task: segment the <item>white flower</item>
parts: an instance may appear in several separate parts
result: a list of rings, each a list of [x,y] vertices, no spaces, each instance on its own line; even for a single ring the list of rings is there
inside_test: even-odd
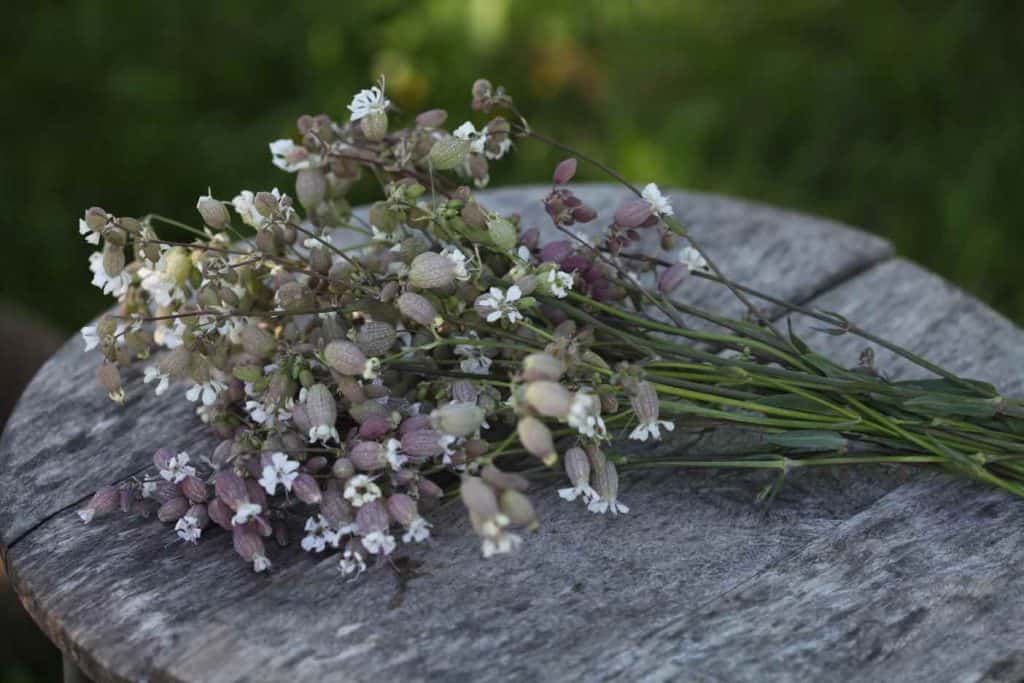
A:
[[[573,287],[573,279],[572,275],[558,269],[552,269],[548,271],[546,278],[547,284],[547,288],[553,296],[560,299],[566,297]]]
[[[262,229],[271,223],[270,219],[262,215],[255,207],[255,194],[248,190],[244,190],[232,200],[232,204],[235,210],[239,215],[243,222],[257,229]],[[278,203],[278,210],[282,209],[280,202],[282,196],[278,188],[273,188],[270,193],[274,196]],[[291,214],[291,209],[285,213]]]
[[[284,452],[276,452],[271,455],[271,464],[263,466],[262,475],[258,482],[269,495],[274,495],[279,484],[284,486],[286,491],[291,491],[293,483],[298,476],[299,462],[290,460]]]
[[[384,80],[382,76],[379,84],[363,90],[356,94],[348,106],[351,115],[350,120],[354,122],[372,114],[381,113],[385,113],[391,102],[384,97]]]
[[[581,496],[584,502],[588,502],[600,496],[596,492],[587,482],[582,482],[576,486],[558,489],[558,493],[559,497],[567,501],[574,501]]]
[[[83,219],[79,219],[78,226],[79,233],[84,236],[86,242],[92,245],[99,245],[100,241],[100,235],[98,232],[94,232]]]
[[[291,172],[311,168],[318,159],[303,147],[296,145],[289,139],[279,139],[269,143],[269,148],[273,158],[273,164],[284,171]]]
[[[443,249],[442,254],[454,265],[454,278],[461,281],[467,281],[470,277],[468,269],[467,260],[466,256],[456,247],[450,246]]]
[[[116,297],[120,297],[131,282],[131,277],[127,270],[122,271],[119,275],[112,277],[107,274],[103,266],[103,257],[101,252],[93,252],[89,258],[89,266],[90,270],[93,274],[91,284],[99,288],[104,294],[108,294]]]
[[[245,405],[245,409],[251,420],[259,424],[271,427],[280,422],[290,420],[292,416],[291,409],[295,403],[292,399],[288,399],[283,408],[273,409],[269,409],[260,402],[252,400],[246,401]],[[247,384],[247,391],[251,387]]]
[[[159,306],[166,307],[176,302],[185,302],[188,297],[187,293],[183,287],[178,285],[176,281],[166,272],[166,261],[162,255],[154,269],[145,267],[139,268],[140,285],[152,298]]]
[[[513,324],[525,318],[518,309],[516,303],[522,296],[521,289],[516,285],[512,285],[505,292],[497,287],[490,288],[489,293],[479,298],[477,302],[481,307],[489,310],[486,316],[487,322],[493,323],[505,318]]]
[[[401,540],[405,543],[415,542],[420,543],[425,542],[430,536],[430,523],[421,517],[416,517],[410,524],[403,536]]]
[[[253,559],[254,572],[260,573],[269,569],[272,567],[271,561],[263,555],[255,555]]]
[[[662,216],[670,216],[674,215],[674,211],[670,201],[663,195],[655,183],[648,183],[643,189],[641,193],[642,198],[648,203],[653,211]]]
[[[393,470],[398,471],[408,461],[408,457],[400,452],[401,442],[396,439],[389,439],[386,444],[386,459]]]
[[[96,325],[89,325],[82,328],[80,332],[85,344],[85,351],[88,351],[98,346],[99,342]]]
[[[366,563],[361,553],[346,548],[339,563],[340,570],[346,575],[355,575],[357,576],[366,570]]]
[[[179,346],[183,343],[183,336],[186,329],[186,324],[179,318],[168,324],[161,324],[156,326],[153,333],[153,337],[155,342],[169,349],[173,349]]]
[[[651,420],[653,421],[641,423],[630,433],[629,438],[635,440],[645,442],[650,438],[656,441],[661,439],[660,429],[663,428],[668,431],[673,431],[675,426],[673,422],[665,420]]]
[[[303,242],[303,246],[308,249],[311,249],[317,247],[322,247],[333,242],[333,237],[331,234],[329,229],[325,228],[320,231],[318,235],[314,237],[307,237]]]
[[[477,131],[475,127],[470,121],[466,121],[453,131],[452,135],[457,138],[471,142],[470,149],[473,153],[484,155],[484,149],[488,136],[486,130]]]
[[[359,507],[381,497],[381,489],[366,475],[355,475],[347,481],[344,491],[344,497],[351,502],[352,506]]]
[[[686,265],[689,271],[700,270],[707,270],[709,267],[706,260],[697,249],[691,246],[686,246],[680,251],[679,258],[680,262]]]
[[[149,383],[158,380],[155,392],[158,396],[163,394],[169,386],[170,375],[163,373],[155,364],[147,367],[144,373],[144,383]]]
[[[600,401],[598,397],[585,389],[581,389],[574,395],[567,420],[568,425],[576,429],[582,436],[604,438],[607,433],[605,424],[600,414]]]
[[[180,452],[169,459],[165,468],[159,469],[159,474],[164,480],[172,482],[176,484],[179,483],[189,476],[194,476],[196,472],[195,468],[187,463],[191,462],[188,452]]]
[[[178,537],[185,541],[193,544],[197,543],[202,533],[202,529],[199,525],[197,517],[186,515],[178,520],[175,527]]]
[[[227,385],[223,382],[214,379],[210,379],[202,383],[195,383],[186,391],[186,397],[190,402],[195,402],[201,399],[204,406],[209,406],[215,403],[220,392],[227,389]]]
[[[516,251],[516,255],[518,259],[527,263],[531,262],[532,258],[532,254],[529,248],[524,245],[520,245]]]
[[[596,514],[603,514],[610,511],[614,515],[621,513],[628,513],[630,509],[615,498],[608,500],[595,496],[588,504],[588,510]]]
[[[332,425],[328,425],[324,424],[311,427],[308,434],[308,439],[309,443],[313,443],[320,442],[326,445],[332,439],[337,442],[340,442],[340,437],[336,428]]]
[[[454,354],[463,358],[460,362],[460,369],[467,374],[488,375],[492,364],[492,359],[485,355],[483,348],[478,346],[467,344],[459,344],[454,347]]]
[[[308,552],[322,552],[329,546],[337,548],[340,543],[342,532],[332,528],[330,524],[322,514],[308,518],[304,528],[307,533],[301,542],[302,549]]]
[[[382,531],[374,531],[362,537],[362,543],[366,550],[372,554],[377,554],[388,555],[396,548],[396,542],[394,537]]]
[[[232,524],[236,526],[245,524],[251,521],[261,513],[262,509],[260,505],[254,503],[246,502],[239,505],[234,516],[232,518]]]
[[[438,445],[443,448],[442,463],[449,466],[452,462],[452,457],[455,453],[456,447],[460,445],[463,440],[451,434],[443,434],[438,440]]]

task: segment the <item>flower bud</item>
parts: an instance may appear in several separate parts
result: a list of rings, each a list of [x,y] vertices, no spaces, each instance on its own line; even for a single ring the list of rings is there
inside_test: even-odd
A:
[[[231,530],[233,525],[231,520],[233,515],[231,511],[225,503],[219,498],[215,498],[207,505],[207,513],[212,521],[225,530]]]
[[[689,267],[683,263],[677,263],[660,272],[657,282],[657,286],[660,292],[664,294],[669,294],[679,287],[689,274]]]
[[[455,278],[455,264],[448,258],[442,254],[434,252],[424,252],[414,258],[409,268],[408,279],[410,285],[420,289],[437,289],[446,287],[452,284]]]
[[[386,136],[388,127],[388,117],[385,111],[380,110],[371,112],[360,119],[360,127],[366,139],[373,142],[382,140]]]
[[[327,181],[321,169],[307,168],[298,171],[295,182],[296,192],[296,197],[301,205],[308,210],[315,208],[325,200],[327,189]]]
[[[399,493],[389,497],[387,501],[387,508],[388,512],[393,519],[404,527],[408,527],[419,515],[416,502],[408,495]]]
[[[315,427],[326,425],[331,427],[335,424],[337,417],[336,402],[329,389],[323,384],[317,384],[307,390],[306,401],[306,411],[311,424]]]
[[[573,245],[567,240],[560,240],[547,243],[541,250],[539,256],[541,262],[552,262],[559,263],[573,253],[574,249]]]
[[[636,199],[628,200],[619,206],[614,213],[614,220],[617,226],[628,228],[634,228],[639,227],[645,223],[652,215],[652,210],[650,204],[644,200]]]
[[[377,440],[385,436],[391,429],[391,425],[389,421],[386,417],[377,415],[371,415],[360,424],[359,431],[360,438],[371,441]]]
[[[199,478],[193,475],[189,475],[184,478],[180,484],[181,491],[191,503],[202,503],[207,500],[208,494],[206,484]]]
[[[432,327],[438,320],[438,315],[436,310],[432,303],[426,298],[413,292],[406,292],[397,298],[396,304],[399,311],[402,315],[426,327]]]
[[[565,372],[565,364],[559,359],[547,353],[534,353],[527,356],[523,362],[523,379],[528,382],[544,380],[557,382]]]
[[[355,473],[355,468],[353,463],[347,458],[338,458],[332,466],[332,476],[340,480],[346,480],[352,477]]]
[[[233,534],[233,545],[235,550],[242,559],[247,562],[253,562],[255,571],[260,572],[269,568],[270,564],[265,555],[265,548],[261,539],[254,531],[241,527],[235,527]]]
[[[192,261],[188,251],[181,247],[174,247],[166,252],[164,256],[167,276],[179,286],[183,286],[188,279],[192,271]]]
[[[542,416],[564,419],[568,416],[572,403],[572,395],[564,386],[554,381],[541,380],[532,382],[527,385],[524,396],[527,405]]]
[[[332,526],[338,528],[346,525],[352,522],[354,518],[354,510],[348,501],[344,499],[342,491],[339,486],[329,486],[323,490],[320,505],[320,511]]]
[[[108,220],[108,213],[103,209],[99,207],[91,207],[85,211],[84,220],[88,227],[94,231],[99,232],[105,227]]]
[[[102,255],[102,265],[106,274],[111,277],[115,277],[119,275],[123,272],[125,265],[125,256],[123,247],[116,245],[113,242],[109,241],[104,244]]]
[[[318,484],[315,478],[311,475],[302,471],[294,480],[292,484],[292,491],[299,500],[308,504],[316,504],[321,501],[322,495]]]
[[[323,356],[326,363],[330,368],[343,375],[350,376],[362,376],[367,364],[367,358],[361,349],[354,343],[344,340],[336,340],[329,343],[323,351]]]
[[[433,411],[431,417],[434,427],[439,431],[445,434],[449,434],[459,437],[469,437],[476,433],[480,428],[485,418],[484,411],[474,403],[451,402]]]
[[[499,514],[498,500],[493,489],[478,477],[467,476],[462,479],[460,490],[460,496],[463,503],[469,511],[483,519],[492,519]]]
[[[356,333],[355,344],[368,356],[383,356],[391,349],[397,338],[395,328],[387,322],[370,320],[365,322]]]
[[[577,160],[574,158],[567,158],[559,163],[556,167],[553,176],[553,182],[557,185],[564,185],[570,182],[574,176],[577,170]]]
[[[421,429],[403,434],[401,438],[401,450],[407,455],[414,458],[429,458],[439,456],[444,452],[444,448],[440,445],[441,434],[433,429]]]
[[[418,114],[415,120],[418,127],[425,128],[438,128],[443,125],[447,117],[447,112],[443,109],[432,109]]]
[[[362,441],[356,443],[351,449],[349,453],[349,458],[354,466],[360,470],[368,472],[380,470],[385,468],[387,464],[386,453],[386,449],[381,443],[372,441]]]
[[[512,525],[525,527],[532,531],[537,528],[539,524],[534,508],[527,497],[522,493],[513,489],[507,489],[501,492],[499,502],[501,511],[509,520]]]
[[[236,510],[241,504],[249,502],[248,493],[244,480],[232,470],[223,470],[216,475],[214,480],[215,494],[226,506],[232,510]]]
[[[84,523],[88,523],[96,516],[101,516],[114,511],[118,507],[120,500],[120,494],[118,488],[114,486],[107,486],[98,490],[84,507],[78,510],[78,516]]]
[[[487,222],[487,228],[490,239],[499,250],[507,252],[513,250],[518,241],[518,235],[517,228],[512,222],[500,217],[495,217]]]
[[[470,151],[470,141],[453,137],[446,137],[434,143],[428,155],[428,160],[436,170],[444,171],[454,169],[465,163]]]
[[[488,464],[481,471],[481,475],[484,480],[492,486],[498,489],[509,489],[519,491],[526,491],[529,486],[529,481],[521,475],[514,473],[504,472],[492,464]]]
[[[585,451],[578,446],[574,446],[566,451],[564,458],[564,466],[568,477],[573,486],[578,487],[589,485],[590,480],[591,466],[590,460]]]
[[[228,211],[223,202],[214,199],[209,195],[199,197],[196,207],[204,223],[214,229],[219,230],[227,226],[230,222],[230,216]]]
[[[242,329],[240,336],[242,347],[246,353],[262,358],[270,357],[276,348],[276,341],[270,333],[264,329],[255,325],[249,325]]]
[[[521,444],[527,451],[549,466],[557,461],[557,454],[555,450],[551,433],[545,424],[535,417],[526,416],[518,421],[517,428],[517,433]]]
[[[375,500],[365,503],[360,507],[356,515],[356,523],[359,533],[364,536],[374,532],[383,532],[387,530],[390,525],[390,521],[387,510],[383,502],[379,498]]]
[[[641,423],[645,423],[656,422],[659,417],[659,402],[657,393],[653,385],[647,381],[642,381],[637,384],[634,394],[630,398],[631,404],[638,419]]]
[[[161,505],[157,512],[157,518],[162,522],[166,523],[175,522],[186,514],[191,505],[186,498],[180,496],[171,499]]]

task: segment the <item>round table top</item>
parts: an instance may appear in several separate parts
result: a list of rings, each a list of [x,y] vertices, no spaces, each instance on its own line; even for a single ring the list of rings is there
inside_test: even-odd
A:
[[[400,573],[378,570],[347,582],[333,560],[302,553],[295,544],[273,552],[275,572],[257,575],[233,556],[229,535],[213,531],[196,546],[182,544],[156,521],[115,514],[84,526],[74,511],[97,488],[145,471],[157,445],[202,454],[216,442],[201,429],[190,403],[131,382],[125,408],[115,407],[93,383],[99,355],[85,354],[77,334],[39,372],[21,399],[0,442],[0,538],[16,592],[43,630],[96,680],[242,681],[579,679],[718,680],[1016,680],[1024,676],[1023,603],[1024,501],[937,473],[883,467],[795,473],[768,509],[754,504],[758,474],[673,471],[623,476],[620,495],[632,511],[617,518],[593,515],[541,488],[533,496],[543,523],[516,554],[484,560],[461,510],[447,510],[434,520],[436,540]],[[714,195],[673,191],[674,209],[731,277],[789,300],[836,312],[965,376],[987,380],[1009,395],[1024,393],[1024,335],[1012,323],[931,273],[896,257],[886,241],[831,221]],[[494,210],[521,212],[525,225],[547,225],[539,203],[546,189],[537,185],[480,193]],[[808,322],[794,318],[795,329],[822,351],[852,366],[865,344],[854,338],[814,334]],[[727,292],[706,282],[691,282],[681,298],[739,315]],[[608,185],[581,185],[577,194],[603,212],[614,208],[624,192]],[[915,369],[879,349],[876,364],[894,377],[910,377]],[[684,434],[675,447],[695,446],[703,435]]]

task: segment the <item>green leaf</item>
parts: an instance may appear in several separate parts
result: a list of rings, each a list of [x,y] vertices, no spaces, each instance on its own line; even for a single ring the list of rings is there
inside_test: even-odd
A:
[[[954,415],[978,418],[987,418],[992,417],[996,414],[997,406],[994,401],[987,399],[980,399],[948,394],[929,394],[912,398],[902,403],[903,407],[913,412],[931,415]]]
[[[232,372],[233,376],[245,382],[256,382],[263,378],[263,371],[262,367],[254,365],[241,365],[235,367]]]

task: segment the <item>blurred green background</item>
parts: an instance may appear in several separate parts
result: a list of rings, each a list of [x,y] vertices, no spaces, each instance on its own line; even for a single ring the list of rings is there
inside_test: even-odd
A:
[[[960,0],[943,2],[730,0],[563,2],[552,0],[375,0],[371,2],[56,2],[38,0],[5,6],[0,47],[0,87],[5,121],[0,166],[0,220],[6,244],[0,252],[0,299],[21,305],[67,333],[84,323],[107,303],[88,283],[87,248],[76,232],[76,220],[93,203],[125,216],[154,211],[192,221],[195,198],[208,187],[226,199],[239,189],[287,185],[288,177],[270,165],[267,141],[291,134],[296,115],[324,111],[342,117],[353,92],[386,73],[390,97],[408,113],[439,105],[449,109],[455,123],[468,116],[468,86],[481,74],[508,87],[537,128],[610,161],[628,176],[670,185],[734,194],[832,217],[884,235],[904,254],[953,280],[1018,322],[1024,321],[1024,289],[1018,285],[1024,203],[1017,169],[1024,157],[1023,4],[1015,2]],[[557,156],[529,143],[494,174],[494,184],[545,180]]]

